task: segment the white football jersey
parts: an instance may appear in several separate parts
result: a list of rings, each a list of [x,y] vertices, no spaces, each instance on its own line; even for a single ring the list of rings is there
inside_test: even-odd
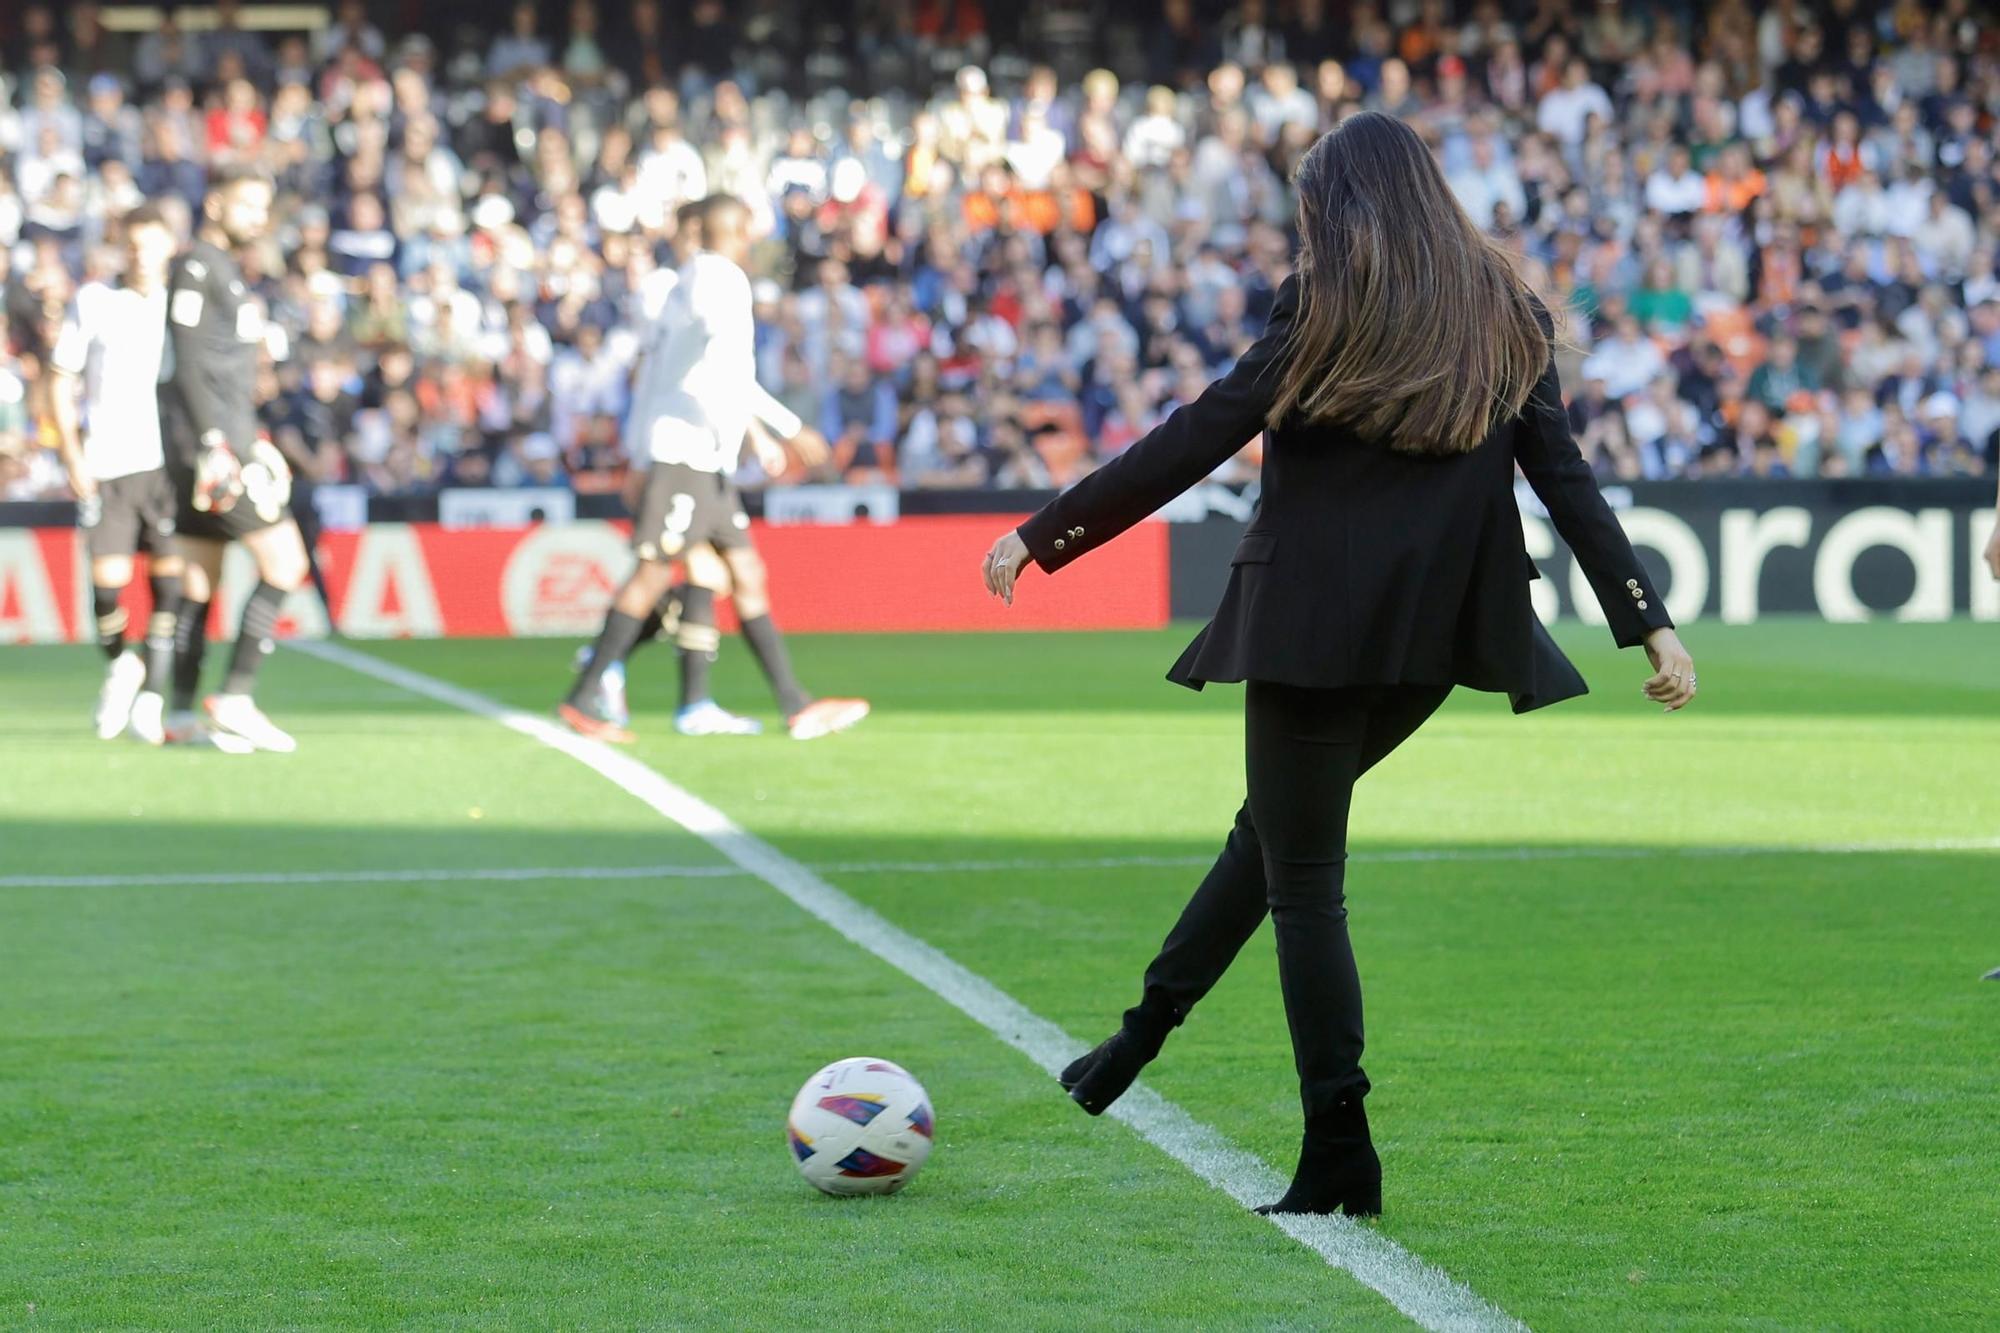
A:
[[[95,480],[102,481],[161,468],[165,464],[156,394],[166,342],[167,292],[163,289],[148,297],[130,289],[90,283],[78,291],[51,356],[51,363],[62,372],[83,377],[85,388],[83,423],[85,468]]]
[[[755,377],[754,326],[750,280],[740,267],[719,255],[701,251],[684,264],[671,282],[659,278],[644,285],[640,293],[641,312],[652,312],[642,343],[642,359],[635,385],[629,432],[634,442],[646,448],[654,462],[685,464],[703,471],[726,473],[735,468],[750,420],[755,416],[783,438],[798,434],[804,423],[758,385]]]

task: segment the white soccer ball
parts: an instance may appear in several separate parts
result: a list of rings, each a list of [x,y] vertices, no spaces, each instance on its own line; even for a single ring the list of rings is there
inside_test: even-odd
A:
[[[891,1062],[869,1056],[839,1060],[815,1073],[797,1093],[787,1121],[787,1139],[797,1167],[807,1181],[825,1193],[841,1196],[894,1193],[913,1179],[929,1156],[935,1137],[935,1122],[927,1093],[908,1072]]]

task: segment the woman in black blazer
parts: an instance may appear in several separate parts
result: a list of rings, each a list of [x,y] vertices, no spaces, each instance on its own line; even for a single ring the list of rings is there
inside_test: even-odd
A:
[[[1655,669],[1643,691],[1671,713],[1693,698],[1696,675],[1663,604],[1572,440],[1551,353],[1552,321],[1500,251],[1466,217],[1420,139],[1398,119],[1364,112],[1321,138],[1296,173],[1302,248],[1297,272],[1282,285],[1264,337],[1199,398],[997,543],[983,565],[989,590],[1011,603],[1017,575],[1030,559],[1051,574],[1139,522],[1266,432],[1261,504],[1238,548],[1221,607],[1168,674],[1182,685],[1246,681],[1246,798],[1221,854],[1145,974],[1143,994],[1117,1033],[1063,1071],[1062,1084],[1093,1115],[1110,1106],[1217,980],[1269,910],[1307,1125],[1300,1160],[1288,1194],[1262,1211],[1378,1214],[1381,1172],[1365,1121],[1361,990],[1347,933],[1343,883],[1352,784],[1424,723],[1455,685],[1509,693],[1518,712],[1584,693],[1585,684],[1536,619],[1513,476],[1519,467],[1577,557],[1621,647],[1644,645]]]

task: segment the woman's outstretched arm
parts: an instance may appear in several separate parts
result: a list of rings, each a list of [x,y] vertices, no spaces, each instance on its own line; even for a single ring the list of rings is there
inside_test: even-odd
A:
[[[1674,712],[1691,700],[1696,688],[1693,662],[1673,629],[1673,622],[1575,442],[1562,400],[1558,373],[1552,359],[1517,420],[1514,438],[1515,459],[1584,573],[1621,648],[1643,644],[1656,672],[1643,685],[1647,696]]]
[[[1162,423],[1116,458],[1077,483],[1002,540],[987,560],[988,582],[994,593],[1011,598],[1013,577],[1027,555],[1051,574],[1086,552],[1110,541],[1210,474],[1258,434],[1280,379],[1278,363],[1284,352],[1298,300],[1298,279],[1293,275],[1281,285],[1263,335],[1224,376],[1212,383],[1195,402],[1179,407]],[[999,560],[1001,545],[1010,548],[1006,561]]]

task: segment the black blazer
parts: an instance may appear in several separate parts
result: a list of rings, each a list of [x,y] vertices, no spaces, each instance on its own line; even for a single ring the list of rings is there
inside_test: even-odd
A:
[[[1521,413],[1468,453],[1441,457],[1409,455],[1330,423],[1283,425],[1267,434],[1259,508],[1232,559],[1230,583],[1216,614],[1169,672],[1169,679],[1199,689],[1204,683],[1255,680],[1319,687],[1399,683],[1466,686],[1511,694],[1517,713],[1587,692],[1580,675],[1549,637],[1532,610],[1528,582],[1538,575],[1526,551],[1513,483],[1517,463],[1579,561],[1621,648],[1673,623],[1572,438],[1553,360]],[[1019,529],[1036,563],[1051,573],[1120,534],[1208,475],[1263,429],[1299,297],[1296,275],[1282,285],[1263,337],[1219,380],[1115,459],[1054,500]]]

